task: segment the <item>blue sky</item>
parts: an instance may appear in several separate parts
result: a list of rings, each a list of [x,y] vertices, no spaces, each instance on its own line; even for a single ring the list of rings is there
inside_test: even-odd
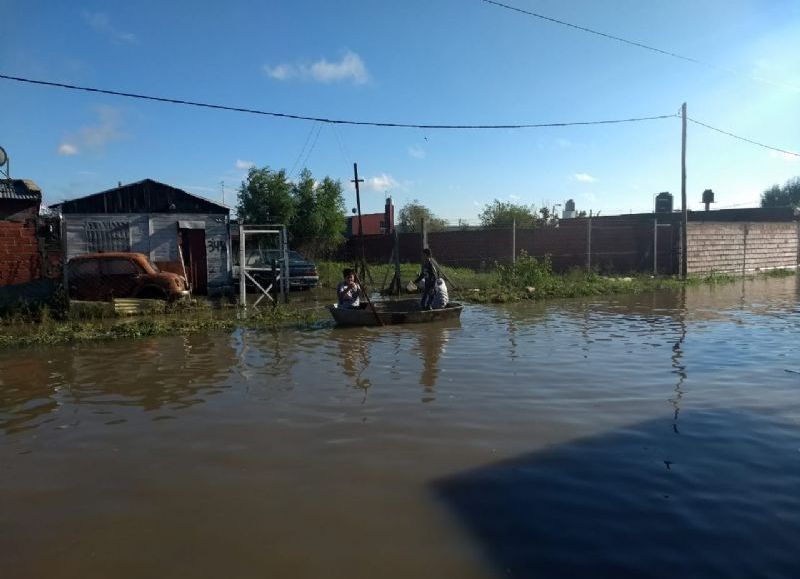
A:
[[[506,0],[509,5],[702,61],[689,62],[528,16],[477,0],[237,2],[70,2],[1,0],[0,74],[113,90],[307,116],[349,120],[419,124],[519,124],[588,121],[674,114],[687,101],[689,117],[735,134],[788,151],[800,152],[800,1],[791,0]],[[235,204],[235,193],[251,164],[297,172],[307,166],[317,178],[328,175],[346,182],[346,205],[355,205],[350,182],[354,160],[363,179],[362,210],[381,211],[386,194],[392,195],[397,206],[417,198],[441,218],[474,221],[483,206],[495,199],[548,207],[574,198],[577,208],[610,214],[651,210],[656,192],[671,191],[679,206],[681,125],[678,118],[615,125],[463,131],[335,125],[189,107],[0,80],[0,143],[10,156],[12,177],[36,180],[49,204],[149,177],[218,201]],[[689,209],[699,209],[702,190],[713,188],[719,207],[757,206],[762,190],[800,174],[800,157],[764,149],[689,122],[687,160]]]

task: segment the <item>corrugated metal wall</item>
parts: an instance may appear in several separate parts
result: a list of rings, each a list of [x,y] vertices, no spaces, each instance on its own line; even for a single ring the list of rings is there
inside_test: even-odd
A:
[[[209,295],[215,295],[230,289],[231,281],[230,243],[227,221],[223,215],[173,214],[64,214],[66,234],[65,250],[67,259],[87,253],[92,249],[89,245],[87,237],[87,227],[91,230],[97,230],[92,224],[127,222],[130,239],[130,251],[146,254],[152,261],[175,261],[179,260],[178,247],[178,224],[182,221],[192,222],[192,227],[205,228],[208,288]]]

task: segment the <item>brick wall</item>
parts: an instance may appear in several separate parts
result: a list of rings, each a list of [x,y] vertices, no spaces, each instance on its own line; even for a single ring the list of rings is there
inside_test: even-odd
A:
[[[544,227],[533,229],[517,229],[515,234],[509,229],[480,229],[428,233],[428,243],[438,261],[451,266],[469,267],[478,270],[494,267],[495,262],[508,263],[523,250],[534,257],[550,256],[554,271],[563,272],[587,266],[589,247],[591,241],[591,267],[604,273],[653,272],[653,220],[632,220],[624,219],[594,219],[590,233],[587,219],[563,220],[559,227]],[[676,274],[679,261],[676,248],[679,236],[675,225],[659,226],[657,267],[660,274]],[[364,243],[366,259],[371,262],[388,262],[392,252],[393,236],[365,236]],[[422,235],[414,233],[399,234],[401,262],[419,262],[422,246]],[[351,238],[337,257],[344,261],[353,261],[361,255],[361,241],[357,238]]]
[[[587,267],[589,246],[591,241],[590,265],[594,269],[604,274],[652,273],[655,265],[661,275],[679,274],[681,226],[678,215],[659,216],[657,235],[654,239],[655,218],[651,216],[627,216],[596,218],[592,220],[590,236],[587,219],[563,220],[559,226],[517,230],[515,241],[511,229],[453,231],[428,233],[428,242],[437,260],[445,265],[470,267],[477,270],[493,267],[495,262],[509,263],[515,247],[517,255],[523,250],[535,257],[550,256],[555,272]],[[796,267],[800,261],[800,234],[798,221],[720,222],[699,220],[690,222],[687,234],[689,247],[688,274],[703,274],[713,272],[742,274],[759,270]],[[364,245],[367,260],[374,263],[390,261],[394,236],[365,236]],[[423,236],[409,233],[399,235],[401,262],[419,262]],[[360,256],[360,239],[351,238],[337,257],[344,261],[353,261]],[[657,243],[657,255],[654,261],[653,245]]]
[[[0,286],[4,286],[29,282],[39,278],[41,274],[41,260],[37,235],[37,223],[35,219],[27,219],[23,221],[0,220]]]
[[[751,222],[735,223],[713,222],[690,222],[687,235],[689,249],[688,258],[688,274],[698,274],[715,272],[739,274],[778,268],[794,268],[798,265],[799,245],[798,222]]]

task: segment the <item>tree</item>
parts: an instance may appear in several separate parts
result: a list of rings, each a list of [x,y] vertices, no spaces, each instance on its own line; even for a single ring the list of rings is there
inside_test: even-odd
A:
[[[515,222],[517,228],[533,228],[540,224],[541,219],[537,217],[535,207],[533,206],[520,205],[495,199],[491,204],[485,205],[479,216],[482,226],[486,228],[511,228]],[[549,216],[549,210],[543,208],[542,214],[545,219]]]
[[[316,186],[315,197],[318,214],[319,230],[318,234],[319,246],[318,251],[328,254],[334,250],[343,243],[345,239],[343,233],[346,227],[345,206],[341,181],[336,181],[327,176]]]
[[[441,231],[445,230],[448,224],[446,220],[436,217],[428,208],[423,205],[416,199],[407,203],[399,210],[397,227],[400,232],[422,232],[422,221],[424,220],[426,228],[428,232]]]
[[[783,187],[778,186],[777,184],[764,191],[761,197],[761,207],[800,207],[800,177],[796,177],[787,181]]]
[[[285,170],[273,171],[266,167],[262,169],[250,168],[246,181],[240,187],[238,208],[240,221],[254,224],[279,223],[287,225],[290,246],[315,255],[322,254],[327,255],[344,242],[344,232],[346,224],[343,193],[341,183],[328,177],[317,183],[309,170],[304,169],[296,183],[292,184],[287,178]]]
[[[255,224],[276,223],[289,225],[294,217],[296,208],[291,185],[287,178],[285,170],[274,171],[266,167],[260,168],[250,167],[246,180],[242,182],[238,195],[238,204],[237,209],[240,222]]]
[[[315,182],[309,170],[305,168],[301,173],[298,181],[292,186],[292,194],[295,206],[295,213],[289,228],[289,232],[293,247],[309,242],[318,236],[321,226],[321,217],[315,193]]]

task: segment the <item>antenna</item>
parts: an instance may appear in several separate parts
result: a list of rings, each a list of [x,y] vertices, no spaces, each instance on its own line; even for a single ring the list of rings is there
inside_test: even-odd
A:
[[[0,145],[0,174],[2,174],[6,180],[10,180],[10,164],[8,156],[5,150]],[[3,170],[3,166],[5,166],[5,170]]]

